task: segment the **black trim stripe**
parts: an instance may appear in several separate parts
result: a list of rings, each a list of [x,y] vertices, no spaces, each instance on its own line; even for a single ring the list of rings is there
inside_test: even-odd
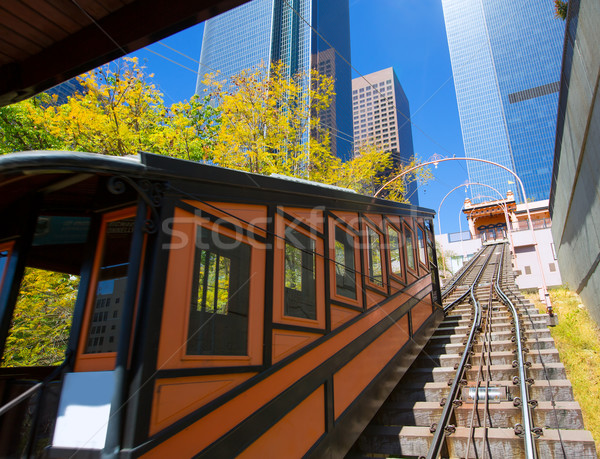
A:
[[[443,318],[443,313],[431,315],[423,325],[414,339],[409,339],[389,362],[344,411],[338,418],[333,429],[328,431],[325,440],[316,442],[304,457],[311,458],[336,457],[344,457],[363,431],[364,427],[368,424],[419,354]]]
[[[360,237],[360,233],[346,222],[342,219],[330,211],[327,211],[328,216],[332,218],[337,223],[345,229],[353,233],[355,236]],[[359,215],[357,212],[357,217],[359,217]]]
[[[155,377],[156,381],[167,378],[190,377],[206,375],[232,374],[245,373],[257,373],[264,371],[265,367],[261,365],[256,365],[252,366],[237,366],[215,367],[188,368],[157,370]]]
[[[359,249],[360,270],[361,280],[361,287],[363,311],[368,311],[367,301],[366,282],[365,263],[363,253],[363,251]],[[364,246],[365,241],[363,236],[364,234],[364,227],[363,218],[360,213],[358,218],[359,226],[359,233],[358,237],[359,241],[359,248]]]
[[[312,234],[317,236],[322,239],[326,238],[325,237],[324,233],[321,232],[307,224],[290,214],[286,212],[278,206],[277,209],[277,214],[283,217],[288,221]]]
[[[332,290],[331,281],[331,270],[332,264],[334,273],[335,273],[335,266],[334,261],[330,260],[330,243],[329,220],[330,218],[328,212],[324,211],[322,212],[323,220],[324,237],[323,240],[325,256],[323,262],[324,270],[323,277],[324,275],[325,315],[325,329],[327,333],[331,331],[331,288]]]
[[[273,321],[272,326],[273,329],[281,330],[294,331],[311,333],[316,334],[323,334],[327,333],[327,329],[317,328],[313,328],[311,327],[274,322]]]
[[[216,216],[203,209],[200,209],[182,201],[179,201],[176,206],[181,209],[194,214],[196,216],[207,220],[221,227],[226,228],[234,232],[255,240],[265,244],[268,239],[254,232],[248,230],[240,226]],[[237,218],[233,214],[231,218]]]
[[[254,441],[258,426],[261,434],[273,425],[290,410],[321,385],[334,368],[341,368],[372,342],[417,304],[429,293],[430,285],[427,285],[395,310],[388,317],[372,327],[349,345],[339,351],[325,362],[306,375],[223,437],[203,451],[202,457],[228,457],[234,455],[228,449],[248,446],[243,438],[249,438]],[[373,313],[380,307],[404,292],[399,292],[393,296],[334,330],[329,334],[315,341],[304,348],[279,362],[231,391],[190,414],[148,439],[146,443],[131,451],[134,456],[142,455],[161,443],[174,436],[220,406],[267,378],[302,355],[323,343],[323,339],[328,339],[360,320]],[[243,439],[237,438],[241,431]]]
[[[332,299],[330,304],[339,307],[341,307],[355,311],[359,312],[363,312],[364,310],[362,307],[345,303],[335,299]]]
[[[361,215],[364,220],[370,225],[374,227],[376,229],[381,232],[379,225],[378,225],[369,218],[367,217],[365,213],[362,213]],[[372,213],[374,212],[369,212]]]
[[[377,339],[409,310],[420,302],[419,298],[413,297],[389,315],[390,320],[382,320],[350,344],[346,346],[260,409],[203,451],[195,456],[196,458],[233,457],[240,453],[262,435],[327,381],[328,377],[351,361],[370,344]]]
[[[263,364],[267,367],[272,365],[272,351],[273,345],[272,332],[274,291],[274,283],[275,265],[274,261],[275,253],[275,224],[276,206],[269,205],[267,211],[267,219],[268,223],[267,230],[267,246],[274,249],[268,250],[266,254],[264,303],[263,336]]]
[[[169,234],[159,231],[152,240],[147,244],[142,285],[140,289],[139,308],[137,313],[133,346],[132,361],[130,365],[130,372],[132,376],[129,388],[129,396],[123,446],[125,448],[139,444],[147,438],[150,424],[152,404],[154,393],[154,381],[156,374],[157,351],[159,344],[159,336],[161,327],[169,257],[170,251],[164,248],[171,239]],[[176,200],[171,198],[163,198],[160,215],[162,221],[174,215]]]
[[[365,287],[365,290],[367,290],[373,293],[375,293],[381,296],[388,297],[390,296],[387,291],[376,288],[369,284],[368,283]]]

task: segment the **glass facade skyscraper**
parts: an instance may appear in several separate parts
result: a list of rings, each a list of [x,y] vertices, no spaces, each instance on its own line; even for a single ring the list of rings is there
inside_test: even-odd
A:
[[[548,200],[550,188],[555,138],[557,108],[564,30],[564,22],[554,17],[553,2],[546,0],[442,0],[452,68],[466,156],[484,159],[499,163],[515,172],[523,180],[528,200]],[[521,191],[513,176],[500,168],[478,162],[467,162],[470,181],[484,183],[494,187],[504,194],[510,189],[522,200]],[[485,187],[472,186],[471,191],[473,196],[490,194]]]
[[[333,153],[344,160],[352,158],[351,68],[340,58],[340,54],[350,62],[349,0],[254,0],[209,20],[205,23],[196,92],[200,94],[203,90],[202,75],[219,71],[222,76],[234,75],[245,69],[251,68],[263,63],[268,66],[272,61],[282,61],[292,74],[300,71],[308,73],[312,67],[335,79],[335,97],[329,111],[321,120],[330,131]],[[317,30],[317,35],[311,27]]]

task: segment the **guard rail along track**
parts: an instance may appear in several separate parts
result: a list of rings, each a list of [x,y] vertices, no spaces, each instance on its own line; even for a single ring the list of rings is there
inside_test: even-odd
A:
[[[351,450],[347,457],[490,458],[597,458],[595,445],[590,433],[584,429],[580,405],[574,400],[572,389],[548,329],[548,316],[537,311],[532,304],[523,298],[515,284],[508,245],[497,244],[484,247],[454,278],[443,292],[445,319]]]

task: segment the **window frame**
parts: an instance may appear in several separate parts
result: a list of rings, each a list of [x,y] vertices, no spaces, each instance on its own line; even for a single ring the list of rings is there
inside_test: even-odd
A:
[[[92,314],[93,314],[99,275],[100,266],[102,262],[106,240],[106,232],[108,224],[112,222],[129,218],[135,218],[137,214],[137,206],[131,206],[126,208],[106,213],[101,216],[100,229],[97,240],[97,247],[94,256],[93,267],[87,292],[79,291],[78,295],[82,294],[86,294],[85,310],[82,322],[81,331],[77,348],[77,355],[75,361],[74,371],[76,372],[113,370],[116,363],[117,352],[91,353],[85,353],[87,339],[91,325]],[[127,278],[132,274],[128,272]],[[144,264],[140,262],[140,268]],[[137,300],[135,306],[137,310]]]
[[[416,240],[414,232],[410,225],[404,221],[404,226],[405,230],[403,234],[404,240],[404,244],[403,244],[406,263],[405,264],[407,272],[411,274],[416,277],[418,277],[418,260],[416,250]],[[415,263],[414,267],[410,267],[408,260],[408,247],[406,242],[407,236],[406,230],[410,234],[412,242],[413,259]]]
[[[0,273],[0,293],[2,290],[3,286],[6,275],[11,259],[14,247],[15,241],[11,241],[4,243],[0,243],[0,252],[5,252],[6,250],[7,254],[3,270]]]
[[[331,217],[329,219],[329,238],[330,278],[330,297],[336,301],[349,304],[358,307],[362,307],[362,288],[361,275],[360,256],[358,248],[360,247],[360,239],[359,234],[354,228],[347,226]],[[354,239],[354,268],[355,272],[354,276],[356,289],[356,299],[352,299],[337,293],[337,281],[335,257],[335,244],[336,238],[335,231],[338,227],[348,235]]]
[[[248,354],[248,334],[250,309],[249,282],[251,275],[250,269],[252,254],[252,247],[242,241],[234,241],[247,246],[242,251],[247,251],[247,266],[238,265],[233,269],[234,264],[231,260],[243,259],[239,253],[231,253],[209,243],[208,248],[200,248],[197,238],[194,256],[192,291],[188,313],[188,330],[186,334],[186,356],[208,356],[212,355],[223,356],[239,356]],[[196,317],[201,317],[206,314],[215,314],[202,323],[197,324],[200,330],[210,321],[212,326],[224,316],[229,316],[229,322],[233,316],[229,315],[230,301],[230,284],[234,289],[233,295],[247,288],[245,294],[247,301],[245,313],[246,319],[245,327],[246,339],[244,353],[189,353],[189,348],[192,341],[190,326],[194,314],[192,304],[196,304]],[[229,259],[231,263],[228,268],[227,288],[227,300],[228,310],[225,315],[218,311],[219,306],[217,296],[220,284],[220,259]],[[211,255],[216,255],[216,263],[213,282],[211,282],[210,268],[201,276],[202,270],[206,268],[206,264],[210,264],[210,258],[203,268],[201,259],[202,253],[207,253]],[[195,225],[196,239],[201,231],[208,231],[207,237],[213,238],[216,233],[221,238],[226,237],[233,241],[235,240],[221,232],[215,232],[202,225]],[[199,296],[207,297],[210,290],[216,286],[215,297],[212,305],[201,300]],[[247,277],[235,279],[241,274],[247,274]],[[202,303],[202,310],[197,309]],[[199,285],[202,280],[202,289]],[[194,321],[199,320],[195,317]]]
[[[386,221],[386,238],[388,250],[389,275],[391,279],[401,282],[402,284],[406,284],[406,266],[404,248],[404,238],[403,231],[399,229],[392,223],[390,221]],[[395,231],[398,236],[398,241],[399,247],[398,247],[400,258],[401,274],[394,273],[391,266],[392,260],[391,245],[389,235],[389,229]]]
[[[416,225],[417,230],[416,231],[417,235],[416,239],[417,245],[417,250],[418,260],[419,266],[427,272],[429,272],[429,259],[427,250],[427,238],[425,230],[423,226],[419,222]],[[421,248],[419,245],[419,230],[422,234],[423,248],[423,252],[424,260],[421,260]]]
[[[363,219],[364,223],[363,228],[363,246],[366,250],[363,250],[364,256],[365,276],[364,276],[366,285],[387,294],[388,283],[387,274],[387,266],[385,248],[383,245],[386,240],[380,229],[370,222]],[[371,268],[370,263],[371,242],[369,236],[369,229],[375,232],[379,237],[379,245],[382,281],[382,286],[372,281],[370,269]]]
[[[318,234],[319,230],[311,226],[308,222],[301,221],[310,228],[310,232],[302,225],[288,219],[283,215],[276,213],[275,218],[274,264],[273,281],[273,323],[278,324],[299,326],[324,330],[326,326],[325,301],[325,291],[324,240]],[[315,319],[291,316],[285,314],[285,248],[286,242],[285,231],[287,226],[313,240],[315,249],[315,295],[316,315]],[[322,214],[318,218],[322,221]]]
[[[193,213],[186,209],[176,206],[173,214],[172,239],[166,276],[163,309],[169,304],[169,314],[162,314],[156,366],[167,369],[258,365],[262,364],[265,291],[266,244],[246,234],[250,231],[237,218],[229,217],[220,223]],[[249,293],[247,351],[246,355],[199,355],[187,354],[186,344],[189,328],[192,287],[194,280],[194,262],[196,251],[195,243],[199,226],[247,244],[251,247]],[[188,202],[191,206],[204,209],[200,203]],[[260,230],[256,229],[252,234],[260,236]],[[225,207],[231,203],[222,203]],[[175,265],[180,269],[172,269]],[[237,230],[231,229],[232,224]],[[214,203],[217,208],[220,203]]]

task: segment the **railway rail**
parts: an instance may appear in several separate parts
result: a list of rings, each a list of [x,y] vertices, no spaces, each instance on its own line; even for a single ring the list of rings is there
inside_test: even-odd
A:
[[[514,282],[508,246],[503,244],[485,246],[442,292],[445,318],[423,350],[351,450],[347,457],[448,457],[481,458],[511,457],[542,458],[597,458],[595,445],[590,433],[584,429],[580,406],[573,398],[573,392],[548,329],[548,315],[539,313],[519,292]]]

